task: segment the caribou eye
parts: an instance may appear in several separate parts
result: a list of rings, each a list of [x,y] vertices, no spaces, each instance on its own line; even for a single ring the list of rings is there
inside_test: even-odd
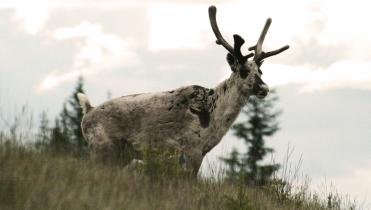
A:
[[[259,69],[258,70],[258,71],[262,76],[263,72]]]

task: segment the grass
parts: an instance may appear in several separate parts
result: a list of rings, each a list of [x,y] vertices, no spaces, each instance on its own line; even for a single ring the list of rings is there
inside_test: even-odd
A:
[[[91,209],[108,210],[115,209],[142,210],[205,209],[229,209],[234,210],[241,209],[267,209],[272,210],[285,209],[341,209],[332,203],[329,207],[325,199],[321,199],[312,195],[306,191],[298,192],[291,191],[288,183],[275,181],[263,188],[249,188],[237,182],[217,181],[211,178],[207,179],[196,178],[173,172],[179,170],[175,167],[166,167],[159,165],[145,166],[142,174],[134,174],[130,173],[120,166],[100,164],[68,155],[57,155],[39,152],[28,145],[17,144],[13,141],[7,141],[3,138],[0,142],[0,209],[4,210],[13,209]],[[155,164],[164,163],[163,158],[158,158]],[[167,164],[173,164],[168,159]],[[162,171],[155,171],[160,167]]]

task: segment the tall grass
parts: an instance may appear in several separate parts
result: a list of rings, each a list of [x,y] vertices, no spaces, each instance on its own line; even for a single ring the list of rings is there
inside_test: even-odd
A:
[[[124,167],[96,163],[71,156],[54,156],[48,153],[42,153],[21,144],[15,142],[0,140],[0,209],[131,209],[186,209],[273,209],[340,209],[340,206],[330,205],[313,196],[309,197],[307,192],[300,192],[307,196],[301,196],[290,191],[282,191],[287,183],[273,183],[263,188],[248,188],[240,183],[224,181],[216,181],[212,179],[199,179],[179,173],[174,173],[178,168],[165,166],[163,159],[159,158],[156,167],[150,166],[138,174],[129,173]],[[159,173],[158,168],[172,174],[172,176],[163,173]],[[174,164],[167,160],[166,164]]]

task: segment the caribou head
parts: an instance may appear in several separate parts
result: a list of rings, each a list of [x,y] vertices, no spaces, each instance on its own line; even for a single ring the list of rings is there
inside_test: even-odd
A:
[[[259,98],[264,98],[268,94],[269,90],[268,86],[265,84],[261,78],[262,72],[260,68],[265,58],[267,58],[278,54],[288,49],[289,47],[288,45],[273,51],[265,52],[261,49],[266,35],[272,20],[268,18],[257,42],[256,45],[249,47],[248,51],[254,51],[244,56],[241,51],[241,47],[245,42],[243,38],[237,34],[233,35],[234,43],[233,47],[225,40],[221,34],[217,24],[216,18],[216,14],[217,10],[215,6],[209,6],[209,17],[212,29],[217,39],[216,43],[223,46],[229,52],[227,55],[227,61],[230,66],[233,73],[238,74],[241,80],[244,80],[242,88],[251,95],[255,95]],[[250,61],[249,58],[253,58]]]

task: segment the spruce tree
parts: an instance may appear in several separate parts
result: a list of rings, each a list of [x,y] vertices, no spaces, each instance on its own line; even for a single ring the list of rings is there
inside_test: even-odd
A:
[[[51,137],[49,147],[50,152],[51,152],[58,155],[64,154],[64,155],[69,153],[70,154],[74,152],[73,149],[74,148],[69,139],[69,136],[67,136],[62,127],[60,123],[62,122],[58,119],[56,119],[55,122],[55,124],[51,132]]]
[[[229,180],[235,180],[239,178],[240,174],[240,170],[242,166],[241,163],[239,155],[240,157],[240,155],[238,151],[234,148],[230,154],[229,153],[229,157],[223,158],[225,157],[220,158],[228,167],[228,169],[226,171],[226,175]]]
[[[53,127],[50,127],[49,122],[47,115],[45,111],[43,111],[40,117],[40,123],[38,132],[36,137],[37,137],[35,144],[35,148],[40,151],[45,152],[49,152],[54,155],[59,155],[73,152],[72,151],[72,146],[67,133],[67,129],[62,128],[61,124],[67,125],[68,124],[63,115],[66,111],[65,105],[60,117],[62,118],[57,118]],[[65,127],[67,126],[62,126]]]
[[[79,77],[77,84],[74,91],[68,100],[68,104],[70,108],[70,110],[67,109],[67,114],[70,125],[69,128],[70,128],[71,136],[73,141],[78,147],[80,151],[83,151],[87,145],[86,141],[85,141],[83,136],[81,127],[81,123],[83,116],[83,112],[81,107],[80,106],[79,101],[77,95],[79,93],[83,93],[85,92],[83,88],[83,86],[84,82],[82,77]]]
[[[38,150],[46,150],[50,142],[52,130],[50,127],[48,117],[46,111],[43,111],[40,116],[40,123],[38,131],[36,137],[35,148]]]
[[[263,165],[258,163],[268,154],[273,152],[273,149],[266,147],[265,144],[266,137],[269,137],[275,134],[279,129],[277,118],[281,112],[274,108],[275,103],[278,99],[275,91],[271,91],[268,97],[262,100],[252,96],[247,104],[243,109],[242,112],[246,119],[245,121],[236,124],[232,126],[233,135],[245,141],[246,151],[242,156],[238,163],[233,163],[240,166],[239,173],[244,175],[238,177],[244,177],[246,184],[253,185],[264,185],[269,179],[275,171],[279,169],[279,164],[269,164]],[[231,157],[235,157],[237,155],[232,152]],[[224,160],[228,166],[230,164]]]
[[[63,105],[63,108],[56,123],[53,131],[54,133],[54,137],[58,138],[58,144],[64,144],[63,148],[70,148],[74,150],[78,155],[84,155],[87,151],[87,143],[84,139],[81,128],[81,122],[83,117],[83,113],[78,100],[77,93],[84,93],[84,81],[82,77],[79,77],[77,84],[72,94]]]

